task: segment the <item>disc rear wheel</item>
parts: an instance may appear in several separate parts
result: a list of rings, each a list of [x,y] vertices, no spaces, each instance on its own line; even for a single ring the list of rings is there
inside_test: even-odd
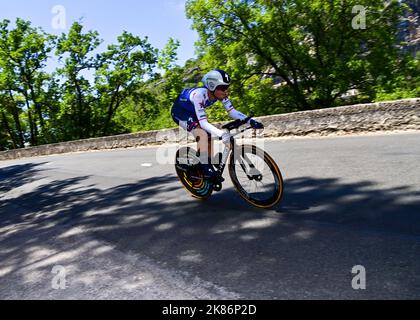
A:
[[[176,154],[175,165],[176,171],[179,179],[182,184],[187,191],[194,197],[202,200],[206,199],[211,195],[213,191],[213,187],[212,183],[207,180],[203,178],[202,167],[199,159],[196,154],[196,152],[193,148],[187,147],[183,147],[178,150]]]

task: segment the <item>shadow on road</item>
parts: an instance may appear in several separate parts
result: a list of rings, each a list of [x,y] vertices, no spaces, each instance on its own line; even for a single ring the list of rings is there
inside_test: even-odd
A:
[[[46,162],[42,163],[31,163],[0,168],[0,194],[4,193],[26,184],[31,182],[35,180],[35,173],[41,171],[40,167]]]
[[[414,190],[409,185],[390,189],[378,189],[378,185],[368,181],[363,181],[356,183],[341,183],[339,179],[316,179],[309,177],[290,179],[285,186],[285,195],[284,200],[277,211],[281,213],[285,213],[285,217],[292,219],[308,219],[331,223],[337,223],[353,227],[380,231],[391,232],[420,236],[420,191]]]
[[[232,189],[226,189],[204,202],[190,198],[181,187],[175,175],[164,175],[104,190],[82,183],[89,177],[79,177],[42,185],[12,201],[0,201],[0,258],[9,274],[28,266],[29,258],[33,256],[34,246],[46,249],[53,244],[45,241],[44,233],[53,232],[55,236],[71,242],[75,235],[63,236],[64,232],[74,227],[81,226],[89,231],[89,236],[105,241],[123,252],[141,253],[157,261],[162,267],[183,271],[242,294],[246,298],[256,299],[295,298],[412,298],[418,295],[420,279],[416,271],[420,268],[419,241],[407,240],[410,245],[405,247],[398,235],[420,235],[419,194],[408,187],[390,190],[378,189],[373,183],[366,181],[353,184],[340,183],[340,179],[322,179],[307,177],[286,180],[284,201],[272,212],[249,207]],[[35,179],[36,166],[25,165],[10,168],[0,172],[8,180],[1,185],[4,191]],[[351,288],[351,267],[361,263],[371,272],[370,291],[357,292]],[[362,238],[358,229],[367,231]],[[3,275],[0,268],[0,282]]]

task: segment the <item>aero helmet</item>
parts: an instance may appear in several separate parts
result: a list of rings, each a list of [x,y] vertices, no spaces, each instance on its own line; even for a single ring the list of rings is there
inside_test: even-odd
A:
[[[216,69],[215,69],[205,74],[202,80],[203,83],[206,88],[211,91],[214,92],[218,86],[229,86],[230,84],[230,78],[228,74],[222,70]]]

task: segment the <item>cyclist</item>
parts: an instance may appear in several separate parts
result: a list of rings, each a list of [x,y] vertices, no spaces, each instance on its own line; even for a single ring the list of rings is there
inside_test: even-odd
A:
[[[236,110],[228,98],[228,91],[231,80],[228,74],[222,70],[215,69],[205,74],[202,80],[204,86],[184,89],[177,98],[172,108],[172,117],[175,122],[182,127],[193,134],[196,139],[199,158],[204,168],[204,177],[209,178],[213,177],[215,173],[211,161],[213,146],[212,136],[219,137],[229,147],[231,136],[228,132],[220,130],[208,122],[205,110],[216,102],[221,101],[225,109],[232,119],[244,120],[247,116]],[[248,122],[254,129],[263,129],[263,124],[251,118]]]

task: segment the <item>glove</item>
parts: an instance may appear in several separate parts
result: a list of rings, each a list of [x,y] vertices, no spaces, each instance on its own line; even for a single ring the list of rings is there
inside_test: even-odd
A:
[[[221,137],[221,141],[222,140],[224,144],[229,145],[230,143],[231,138],[231,134],[228,132],[224,132]]]
[[[253,119],[251,119],[250,122],[251,127],[255,129],[262,129],[264,128],[263,124]]]

